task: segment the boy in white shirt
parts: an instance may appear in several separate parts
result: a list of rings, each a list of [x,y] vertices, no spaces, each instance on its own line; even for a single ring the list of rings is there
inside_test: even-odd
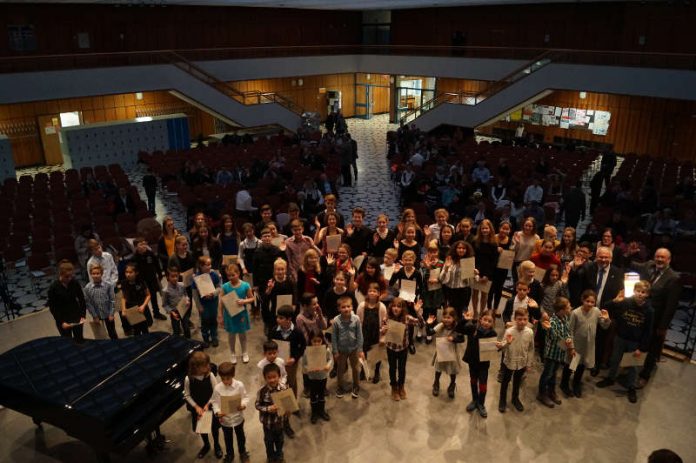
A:
[[[244,384],[240,381],[234,379],[235,373],[235,365],[230,362],[223,362],[217,370],[222,381],[215,386],[211,400],[215,416],[219,419],[222,426],[224,439],[227,453],[224,459],[224,463],[230,463],[234,460],[233,431],[237,439],[237,443],[241,461],[245,463],[249,461],[249,455],[246,449],[246,439],[244,431],[244,418],[242,412],[247,407],[249,400]],[[236,411],[226,414],[222,412],[222,398],[228,396],[240,396],[241,402]]]
[[[280,383],[283,387],[287,385],[287,373],[285,367],[285,362],[282,358],[278,357],[278,344],[274,341],[268,341],[263,344],[264,358],[257,363],[257,366],[261,373],[261,384],[265,384],[265,380],[262,373],[265,366],[271,363],[278,365],[280,372]]]

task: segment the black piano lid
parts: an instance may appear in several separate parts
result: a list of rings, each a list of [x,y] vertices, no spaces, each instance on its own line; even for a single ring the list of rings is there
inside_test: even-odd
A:
[[[198,343],[165,333],[155,332],[148,335],[116,340],[87,341],[79,346],[68,338],[51,337],[34,340],[16,347],[0,356],[0,388],[6,393],[15,393],[25,399],[73,410],[100,420],[108,420],[135,400],[139,394],[168,376],[192,351]]]

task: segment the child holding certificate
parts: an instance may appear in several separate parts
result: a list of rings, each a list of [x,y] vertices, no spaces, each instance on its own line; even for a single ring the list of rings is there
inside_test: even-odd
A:
[[[439,276],[440,282],[443,283],[446,302],[449,306],[455,309],[458,318],[461,318],[462,314],[467,311],[471,297],[471,286],[474,278],[463,278],[461,262],[464,259],[475,257],[473,247],[467,241],[457,241],[452,246]]]
[[[572,339],[569,328],[568,317],[572,308],[567,298],[558,297],[553,304],[554,313],[549,320],[542,320],[542,327],[546,332],[544,354],[544,368],[539,381],[539,389],[537,398],[540,402],[550,408],[561,404],[561,400],[557,396],[555,389],[557,369],[565,362],[567,355],[571,358],[575,355],[574,352]]]
[[[256,409],[259,411],[259,418],[262,424],[267,458],[268,462],[280,462],[284,461],[283,453],[284,437],[283,433],[284,423],[287,419],[287,416],[278,415],[278,407],[273,401],[271,394],[287,389],[280,381],[280,368],[275,364],[267,364],[263,369],[263,375],[265,384],[258,392],[255,404]]]
[[[423,311],[422,318],[427,319],[432,315],[436,314],[438,309],[441,308],[444,302],[444,294],[439,278],[444,263],[439,257],[439,249],[437,240],[433,239],[428,243],[426,255],[422,262],[423,288],[422,294],[423,306]],[[432,333],[426,332],[425,342],[429,345],[432,341]],[[422,341],[422,327],[416,339]]]
[[[220,285],[220,276],[216,271],[212,271],[212,262],[210,257],[206,256],[201,256],[198,260],[198,271],[194,279],[192,287],[199,291],[201,310],[201,333],[205,343],[212,343],[213,348],[219,346],[217,327],[218,309],[219,301],[218,292]],[[196,278],[207,274],[212,282],[213,292],[205,294],[206,289],[202,284],[204,280],[201,279],[196,282]]]
[[[222,287],[223,297],[220,299],[218,311],[218,322],[223,325],[228,334],[229,344],[231,352],[231,362],[234,366],[237,362],[236,349],[236,340],[238,336],[242,352],[242,360],[245,364],[249,362],[249,356],[247,352],[247,338],[246,334],[250,329],[250,325],[249,314],[245,305],[253,303],[255,299],[252,289],[248,283],[240,279],[241,273],[240,267],[236,264],[232,263],[226,267],[226,273],[228,280]],[[224,296],[233,292],[236,294],[235,307],[227,308],[223,302]]]
[[[415,310],[415,300],[420,299],[423,287],[423,276],[415,267],[417,259],[416,252],[409,250],[404,252],[401,258],[403,266],[396,272],[392,276],[390,280],[390,286],[399,292],[399,297],[408,301],[408,311],[410,315],[416,317],[419,315]],[[408,328],[409,336],[409,344],[408,349],[411,354],[415,354],[416,350],[413,342],[414,332],[413,326]],[[411,282],[412,289],[407,291],[406,282]]]
[[[311,406],[311,423],[315,424],[319,418],[329,422],[330,418],[325,409],[325,393],[327,381],[329,373],[333,366],[333,357],[330,351],[326,345],[324,336],[320,333],[315,333],[311,339],[311,343],[302,359],[303,373],[307,376],[306,385],[309,390],[309,395]],[[323,354],[321,365],[316,365],[310,364],[310,358],[313,354],[311,353],[313,349]]]
[[[167,279],[167,284],[162,293],[162,304],[164,309],[170,316],[173,334],[178,336],[183,332],[185,338],[190,339],[191,335],[189,321],[191,313],[190,308],[190,302],[187,297],[186,290],[183,283],[178,281],[179,277],[179,270],[175,267],[171,267],[166,271]]]
[[[581,294],[582,305],[571,312],[569,324],[570,332],[576,352],[579,359],[575,360],[576,365],[573,376],[572,391],[569,385],[571,374],[571,367],[574,362],[564,367],[560,387],[566,396],[580,398],[582,394],[582,377],[586,368],[595,368],[595,341],[598,324],[602,329],[607,329],[611,323],[607,311],[596,308],[596,294],[594,290],[588,289]]]
[[[440,391],[440,378],[443,372],[450,376],[450,383],[447,390],[449,399],[453,399],[455,395],[456,385],[456,377],[460,369],[460,365],[459,356],[456,343],[462,341],[461,337],[455,332],[458,316],[454,308],[447,307],[443,310],[442,321],[433,328],[436,342],[436,351],[432,361],[435,368],[435,379],[432,388],[432,392],[433,396],[438,396]],[[428,324],[433,324],[435,321],[435,316],[431,315],[428,320]]]
[[[622,293],[615,299],[607,305],[607,309],[612,315],[613,321],[616,325],[616,337],[614,341],[612,354],[610,360],[609,374],[605,379],[597,383],[597,387],[602,388],[610,386],[614,384],[620,364],[625,354],[630,354],[637,363],[645,360],[644,354],[648,351],[654,317],[654,312],[648,300],[650,285],[649,281],[642,280],[635,284],[633,297],[624,298]],[[637,366],[631,366],[627,368],[628,376],[627,380],[628,398],[629,402],[636,403],[637,399],[635,384],[637,370]]]
[[[405,326],[413,326],[422,324],[419,319],[408,314],[408,307],[406,301],[397,297],[391,303],[388,310],[388,318],[383,322],[381,333],[385,338],[389,368],[389,373],[392,398],[394,401],[405,400],[407,396],[405,389],[405,382],[407,355],[409,342],[408,331]],[[402,332],[398,337],[398,331]]]
[[[246,449],[246,439],[244,431],[244,421],[243,412],[247,407],[249,401],[246,389],[243,383],[235,379],[235,365],[229,362],[224,362],[219,366],[218,373],[222,381],[215,386],[211,400],[213,409],[221,424],[227,453],[224,459],[224,463],[231,463],[234,459],[233,432],[236,436],[238,449],[240,456],[241,462],[245,463],[249,461],[249,455]]]
[[[148,334],[148,327],[152,325],[153,321],[148,306],[151,296],[146,284],[138,276],[137,264],[130,262],[125,266],[125,279],[121,286],[123,296],[121,300],[121,313],[125,318],[127,309],[137,308],[137,311],[144,315],[144,320],[135,324],[131,323],[132,330],[134,335]]]
[[[467,341],[465,353],[463,359],[469,366],[469,372],[472,396],[471,402],[467,405],[466,409],[469,413],[478,410],[480,417],[487,418],[487,413],[485,406],[485,401],[487,390],[488,371],[490,366],[490,360],[484,360],[484,353],[481,348],[481,340],[486,340],[486,344],[489,345],[495,341],[497,334],[494,328],[494,311],[486,310],[481,313],[478,323],[474,323],[472,314],[468,311],[465,315],[465,323],[458,326],[457,331],[467,336]]]
[[[207,412],[212,409],[211,399],[217,383],[215,376],[211,371],[211,365],[209,356],[203,352],[197,351],[190,356],[188,374],[185,378],[184,383],[184,398],[186,402],[186,408],[191,412],[193,431],[196,431],[198,422],[203,416]],[[217,458],[222,458],[222,452],[219,442],[219,434],[220,424],[218,420],[213,420],[211,430],[213,437],[214,447],[214,451]],[[203,445],[196,458],[202,459],[210,450],[210,445],[208,433],[200,433]]]
[[[357,314],[361,322],[363,337],[363,352],[366,360],[368,357],[368,353],[374,346],[379,344],[381,336],[380,331],[387,318],[387,310],[385,305],[379,300],[380,294],[380,288],[378,283],[370,283],[368,286],[366,299],[357,307]],[[373,378],[373,383],[376,384],[380,381],[380,373],[381,361],[376,361]]]
[[[501,370],[503,372],[500,392],[499,411],[505,413],[507,406],[507,392],[510,381],[513,381],[512,396],[512,403],[517,411],[523,411],[524,407],[519,398],[519,391],[524,373],[534,364],[534,332],[528,327],[529,317],[527,309],[519,308],[514,310],[514,325],[506,330],[504,340],[497,343],[497,347],[505,349]]]

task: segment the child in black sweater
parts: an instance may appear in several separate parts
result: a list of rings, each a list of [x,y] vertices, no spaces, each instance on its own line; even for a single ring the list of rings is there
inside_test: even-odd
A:
[[[654,316],[654,311],[647,300],[651,284],[647,281],[642,280],[635,284],[633,298],[624,298],[622,293],[607,305],[607,310],[612,314],[612,323],[616,324],[616,335],[610,360],[609,374],[605,379],[597,383],[597,387],[602,388],[614,385],[622,358],[625,353],[632,352],[635,358],[639,359],[648,351]],[[634,404],[637,400],[635,384],[637,373],[637,366],[627,367],[627,378],[628,400]]]
[[[463,359],[469,366],[469,371],[472,397],[472,401],[467,405],[466,410],[470,412],[477,410],[481,417],[486,418],[487,414],[485,406],[485,399],[487,391],[487,386],[488,372],[490,365],[490,360],[481,361],[479,340],[491,338],[496,339],[497,335],[494,329],[494,314],[491,310],[481,311],[481,314],[477,324],[474,322],[472,313],[467,311],[464,315],[465,319],[460,322],[455,330],[460,333],[466,335],[467,340],[465,353]]]

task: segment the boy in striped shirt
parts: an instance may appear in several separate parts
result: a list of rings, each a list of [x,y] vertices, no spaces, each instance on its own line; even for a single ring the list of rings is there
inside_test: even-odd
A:
[[[89,273],[91,282],[86,285],[84,289],[86,307],[93,318],[93,323],[97,323],[104,322],[110,339],[117,339],[118,337],[115,329],[114,314],[114,290],[113,285],[107,282],[103,281],[103,269],[101,265],[95,264],[89,267]]]

